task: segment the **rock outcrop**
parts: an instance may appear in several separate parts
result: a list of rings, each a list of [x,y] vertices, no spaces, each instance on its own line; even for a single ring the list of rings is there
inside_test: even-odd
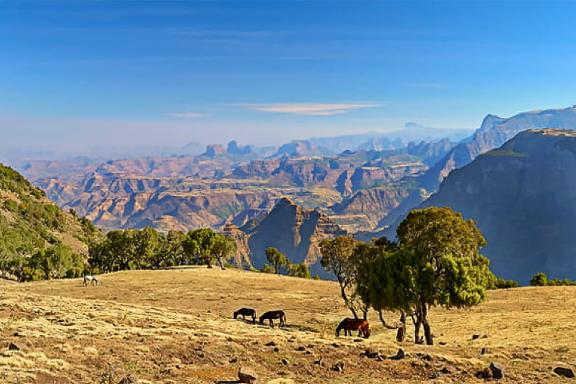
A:
[[[275,247],[288,256],[292,263],[304,263],[310,266],[311,272],[322,275],[327,275],[319,265],[319,244],[323,239],[347,234],[342,229],[317,209],[311,210],[305,209],[286,198],[282,198],[264,219],[254,227],[249,230],[250,238],[248,242],[252,257],[252,261],[255,267],[260,268],[266,263],[265,249],[269,247]]]

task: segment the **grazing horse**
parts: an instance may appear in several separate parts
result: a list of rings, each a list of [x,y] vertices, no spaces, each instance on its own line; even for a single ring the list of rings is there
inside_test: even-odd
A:
[[[99,285],[99,281],[98,280],[95,276],[89,275],[85,275],[83,281],[83,285],[86,286],[90,284],[91,285]]]
[[[345,336],[352,335],[353,330],[359,330],[358,336],[362,336],[367,339],[370,335],[369,323],[366,319],[360,319],[346,318],[341,321],[336,330],[336,336],[339,337],[341,329],[345,331],[344,332]]]
[[[237,319],[238,316],[243,316],[241,317],[245,320],[247,316],[252,318],[254,325],[256,322],[256,312],[254,309],[248,308],[242,308],[234,312],[234,319]]]
[[[285,326],[286,318],[284,311],[278,310],[275,311],[269,311],[260,316],[259,321],[260,324],[264,324],[264,320],[269,320],[269,323],[272,328],[274,327],[273,319],[279,319],[280,321],[279,327],[280,326],[281,327]]]

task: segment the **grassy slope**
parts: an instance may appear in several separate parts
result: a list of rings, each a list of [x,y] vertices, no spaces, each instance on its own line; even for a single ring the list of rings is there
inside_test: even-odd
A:
[[[409,341],[400,346],[410,355],[406,359],[377,361],[359,355],[368,347],[381,351],[384,356],[394,355],[399,346],[394,340],[394,331],[381,329],[372,315],[373,334],[370,339],[359,341],[349,338],[335,339],[333,332],[338,320],[348,315],[341,305],[335,283],[229,270],[225,271],[195,268],[186,270],[121,272],[102,276],[102,286],[83,288],[79,279],[3,285],[0,297],[0,331],[5,344],[16,342],[22,351],[0,350],[0,381],[11,383],[98,383],[110,376],[116,384],[124,375],[131,374],[143,382],[166,383],[212,383],[234,379],[239,366],[250,365],[266,380],[282,377],[301,383],[325,383],[437,382],[481,382],[473,376],[492,361],[500,362],[506,369],[506,379],[500,382],[563,382],[550,368],[557,365],[576,362],[576,330],[573,325],[576,301],[576,287],[525,288],[490,292],[488,302],[470,310],[432,311],[432,322],[436,345],[432,347],[412,345]],[[242,306],[252,306],[259,312],[279,308],[286,310],[288,326],[281,331],[230,319],[232,311]],[[341,361],[345,363],[344,373],[331,371],[332,365]],[[472,341],[472,334],[488,335]],[[481,348],[487,348],[487,354],[481,355]],[[322,364],[313,363],[321,357]],[[276,346],[266,346],[273,340]]]

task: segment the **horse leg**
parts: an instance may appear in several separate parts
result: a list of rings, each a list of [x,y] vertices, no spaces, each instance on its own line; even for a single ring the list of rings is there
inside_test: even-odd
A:
[[[273,319],[268,320],[270,321],[270,324],[271,328],[274,328],[274,324]]]

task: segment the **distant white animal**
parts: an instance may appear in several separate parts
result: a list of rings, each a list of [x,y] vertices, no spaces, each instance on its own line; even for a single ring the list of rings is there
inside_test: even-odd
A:
[[[91,285],[99,285],[99,281],[98,280],[95,276],[89,275],[85,275],[83,280],[83,284],[84,286]]]

